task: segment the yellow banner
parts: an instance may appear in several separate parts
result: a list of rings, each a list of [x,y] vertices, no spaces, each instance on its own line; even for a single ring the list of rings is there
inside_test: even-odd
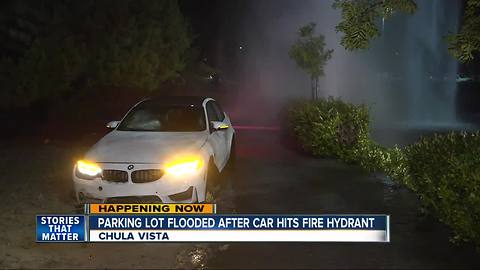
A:
[[[209,214],[216,213],[216,204],[89,204],[87,208],[87,214]]]

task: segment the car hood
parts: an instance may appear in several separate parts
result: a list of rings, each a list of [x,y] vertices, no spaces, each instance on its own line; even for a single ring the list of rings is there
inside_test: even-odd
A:
[[[126,131],[112,131],[104,137],[91,148],[85,156],[86,159],[94,162],[123,163],[161,163],[171,156],[183,152],[187,153],[196,152],[198,153],[200,148],[204,145],[207,139],[207,132],[148,132]]]

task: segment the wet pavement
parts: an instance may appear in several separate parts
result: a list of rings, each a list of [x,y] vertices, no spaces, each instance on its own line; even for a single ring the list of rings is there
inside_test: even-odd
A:
[[[368,174],[356,167],[343,164],[334,160],[313,158],[298,151],[293,144],[284,139],[278,131],[271,130],[255,131],[242,130],[237,133],[237,167],[230,178],[231,184],[217,200],[219,212],[224,213],[235,212],[249,214],[267,213],[274,214],[391,214],[391,243],[386,244],[374,243],[235,243],[226,245],[214,244],[196,246],[196,256],[206,250],[210,254],[202,256],[208,261],[198,266],[210,268],[350,268],[480,268],[480,256],[471,245],[466,244],[457,246],[449,242],[450,231],[444,226],[433,220],[425,218],[418,212],[418,201],[414,194],[379,175]]]

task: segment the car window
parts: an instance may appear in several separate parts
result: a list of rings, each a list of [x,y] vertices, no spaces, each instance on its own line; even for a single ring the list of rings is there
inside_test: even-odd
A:
[[[213,101],[209,101],[206,106],[207,112],[208,117],[209,121],[222,121],[226,118],[225,117],[224,113],[220,107],[217,103]]]
[[[181,131],[185,132],[192,131],[201,131],[206,129],[205,119],[203,110],[201,107],[197,106],[160,105],[155,103],[145,102],[132,109],[121,123],[118,129],[122,131]]]
[[[225,117],[225,115],[223,111],[219,105],[218,103],[212,101],[212,105],[218,117],[219,121],[223,121]]]
[[[206,105],[207,116],[208,116],[209,121],[221,121],[217,111],[214,106],[214,102],[213,101],[209,101]]]

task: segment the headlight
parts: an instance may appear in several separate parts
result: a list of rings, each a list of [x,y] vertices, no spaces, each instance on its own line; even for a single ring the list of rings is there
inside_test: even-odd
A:
[[[92,179],[96,177],[101,175],[102,171],[102,170],[97,164],[87,161],[83,160],[79,160],[77,163],[76,172],[76,176],[80,178],[87,179]]]
[[[188,158],[183,158],[174,160],[166,164],[165,172],[172,175],[177,176],[181,176],[194,174],[201,170],[203,166],[203,159],[202,159],[198,157],[186,157]]]

